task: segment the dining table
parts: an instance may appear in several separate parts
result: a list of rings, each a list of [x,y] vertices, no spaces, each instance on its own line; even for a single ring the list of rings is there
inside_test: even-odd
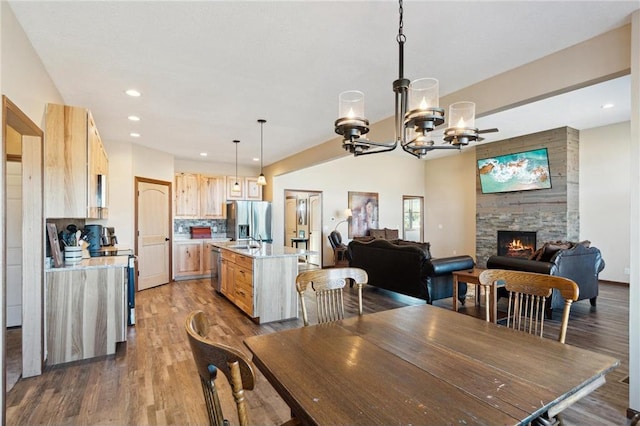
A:
[[[605,375],[619,365],[619,360],[610,356],[526,333],[428,304],[398,308],[354,317],[338,321],[248,337],[243,341],[253,355],[253,362],[289,406],[300,424],[321,425],[444,425],[509,425],[526,424],[546,412],[552,416],[605,383]]]

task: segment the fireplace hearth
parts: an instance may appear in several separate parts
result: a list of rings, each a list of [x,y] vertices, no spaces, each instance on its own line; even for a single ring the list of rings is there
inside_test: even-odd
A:
[[[536,244],[537,232],[533,231],[509,231],[497,230],[497,254],[503,256],[529,258],[536,250]]]

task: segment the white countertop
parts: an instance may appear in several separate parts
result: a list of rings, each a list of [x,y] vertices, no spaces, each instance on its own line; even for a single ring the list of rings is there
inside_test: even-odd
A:
[[[174,234],[174,242],[181,241],[202,241],[206,243],[221,242],[230,241],[230,238],[224,237],[213,236],[210,238],[202,238],[194,239],[190,237],[190,234]]]
[[[214,242],[213,245],[220,248],[229,250],[245,256],[256,258],[302,256],[315,255],[317,252],[289,247],[283,246],[278,246],[264,242],[260,247],[255,247],[259,244],[253,241],[249,242],[245,241],[228,241],[226,242]],[[233,246],[249,246],[252,248],[238,248]]]
[[[94,269],[101,268],[123,268],[128,266],[128,256],[101,256],[99,257],[93,257],[88,259],[84,259],[77,263],[65,263],[62,267],[56,268],[45,268],[45,272],[64,272],[74,270]]]

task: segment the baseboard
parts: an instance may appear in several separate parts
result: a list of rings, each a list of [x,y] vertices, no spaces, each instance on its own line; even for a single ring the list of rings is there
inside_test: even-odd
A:
[[[625,287],[629,287],[629,283],[614,281],[605,280],[599,279],[599,282],[602,283],[614,285],[624,286]]]

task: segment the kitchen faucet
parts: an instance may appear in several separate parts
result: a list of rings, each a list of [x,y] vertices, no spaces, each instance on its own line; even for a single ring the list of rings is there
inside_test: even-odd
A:
[[[261,234],[258,234],[258,239],[253,238],[255,237],[249,236],[250,240],[252,240],[258,243],[261,248],[262,246],[262,239]]]

